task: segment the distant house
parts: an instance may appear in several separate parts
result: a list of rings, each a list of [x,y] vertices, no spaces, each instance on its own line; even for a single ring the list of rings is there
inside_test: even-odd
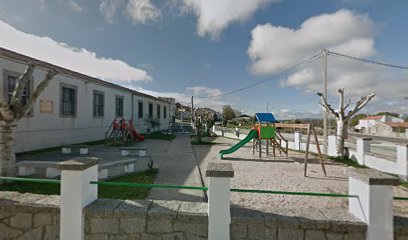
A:
[[[396,137],[404,137],[404,138],[408,137],[408,122],[380,122],[375,124],[375,125],[371,127],[372,134],[381,136]]]
[[[355,126],[355,129],[357,129],[361,131],[362,133],[371,134],[372,132],[372,127],[378,123],[393,122],[404,122],[404,120],[400,118],[387,115],[381,115],[377,116],[367,116],[366,118],[362,119],[359,120],[359,124]]]

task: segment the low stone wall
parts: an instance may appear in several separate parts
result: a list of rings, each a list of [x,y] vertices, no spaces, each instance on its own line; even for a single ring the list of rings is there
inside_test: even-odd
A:
[[[104,240],[113,239],[195,239],[207,239],[208,218],[207,213],[207,203],[196,203],[175,201],[149,200],[127,201],[100,199],[89,205],[85,210],[85,225],[86,239]]]
[[[11,240],[21,240],[25,239],[29,240],[44,239],[59,239],[59,196],[50,196],[30,194],[21,194],[14,192],[0,192],[0,240]]]
[[[118,200],[100,199],[85,208],[85,239],[109,240],[114,239],[158,239],[162,240],[173,239],[207,239],[208,220],[206,203],[156,200]],[[231,209],[232,220],[231,227],[231,240],[268,239],[286,240],[295,239],[307,240],[312,239],[316,240],[323,239],[328,240],[342,239],[365,240],[366,225],[356,221],[352,222],[335,220],[325,220],[301,217],[279,211],[279,214],[266,213],[234,206]],[[0,192],[0,239],[14,240],[21,239],[59,239],[59,196],[50,196],[30,194],[21,194],[13,192]],[[408,220],[404,218],[396,218],[395,225],[395,239],[400,240],[408,238]]]

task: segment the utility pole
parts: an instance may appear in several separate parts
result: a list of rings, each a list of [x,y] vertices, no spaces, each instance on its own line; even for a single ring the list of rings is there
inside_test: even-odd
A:
[[[267,102],[267,113],[269,113],[269,102]]]
[[[323,110],[323,152],[326,156],[327,155],[328,149],[328,116],[327,112]],[[328,51],[327,49],[323,49],[323,95],[326,100],[327,98],[327,59]]]
[[[195,118],[194,107],[193,96],[191,96],[191,125],[194,130],[195,128],[195,134],[197,134],[197,128],[196,130],[195,125],[196,120]]]

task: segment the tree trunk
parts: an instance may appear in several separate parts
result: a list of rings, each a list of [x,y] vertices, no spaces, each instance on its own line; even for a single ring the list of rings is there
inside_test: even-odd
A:
[[[0,176],[16,176],[16,167],[15,163],[16,161],[14,147],[15,149],[15,130],[17,125],[13,123],[1,123],[0,126]]]
[[[344,157],[344,142],[345,136],[344,138],[345,128],[345,124],[344,120],[340,119],[338,120],[337,121],[337,125],[336,142],[336,150],[337,156],[342,157]]]

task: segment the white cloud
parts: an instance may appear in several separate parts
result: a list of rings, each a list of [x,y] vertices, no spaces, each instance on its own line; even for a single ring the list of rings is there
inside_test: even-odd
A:
[[[81,12],[83,10],[81,6],[76,2],[73,0],[62,0],[65,5],[71,10],[75,12]]]
[[[80,12],[83,10],[82,6],[78,4],[75,0],[59,0],[59,2],[63,4],[65,6],[70,10],[76,12]],[[41,10],[46,10],[48,7],[48,1],[50,0],[38,0]]]
[[[251,71],[257,74],[273,74],[313,55],[325,48],[348,52],[359,57],[365,57],[370,56],[375,53],[373,41],[373,22],[365,15],[360,15],[348,10],[340,10],[331,14],[324,14],[310,18],[301,24],[300,29],[292,29],[280,26],[274,26],[268,23],[263,25],[257,25],[252,31],[252,39],[248,50],[248,54],[252,62]]]
[[[134,24],[143,24],[152,23],[156,22],[162,18],[162,13],[160,9],[149,0],[129,0],[127,7],[127,13],[130,18]]]
[[[252,38],[248,50],[248,54],[252,62],[250,69],[255,74],[275,74],[317,53],[325,48],[329,50],[362,58],[375,58],[377,51],[375,47],[375,25],[369,17],[349,10],[340,10],[334,13],[318,15],[310,18],[305,21],[296,29],[287,28],[270,24],[258,25],[252,31]],[[403,72],[392,69],[329,55],[328,60],[328,88],[330,101],[337,103],[337,96],[335,92],[339,88],[345,88],[345,94],[355,102],[362,96],[366,95],[370,92],[378,93],[370,105],[370,111],[384,109],[384,103],[393,99],[400,99],[404,97],[408,88],[407,75]],[[318,60],[301,67],[295,72],[280,80],[280,87],[293,87],[315,96],[315,92],[322,91],[322,61]],[[397,111],[402,109],[392,106]]]
[[[257,10],[266,4],[275,0],[203,0],[184,0],[185,6],[194,12],[198,18],[197,29],[197,33],[201,36],[209,36],[213,39],[217,39],[220,35],[222,31],[226,29],[231,24],[235,22],[243,22],[250,18],[255,12]]]
[[[160,92],[148,90],[141,87],[137,87],[129,85],[125,87],[150,95],[158,97],[171,97],[176,99],[176,101],[181,103],[185,105],[191,105],[191,96],[195,96],[194,103],[195,107],[209,107],[219,111],[221,110],[222,106],[227,104],[234,105],[227,99],[218,97],[214,98],[198,98],[197,96],[203,97],[207,97],[212,96],[223,93],[223,91],[219,89],[200,86],[187,87],[183,92]]]
[[[95,53],[82,48],[80,49],[69,46],[67,44],[57,42],[50,38],[46,37],[42,37],[22,32],[12,27],[4,22],[0,21],[0,37],[0,46],[44,61],[76,71],[87,75],[103,79],[109,81],[114,80],[120,82],[143,81],[148,81],[153,80],[146,71],[130,66],[126,63],[120,60],[116,59],[98,57]]]
[[[115,15],[118,10],[125,2],[125,0],[101,0],[100,7],[99,5],[99,10],[108,22],[112,24],[113,23],[113,19]]]

